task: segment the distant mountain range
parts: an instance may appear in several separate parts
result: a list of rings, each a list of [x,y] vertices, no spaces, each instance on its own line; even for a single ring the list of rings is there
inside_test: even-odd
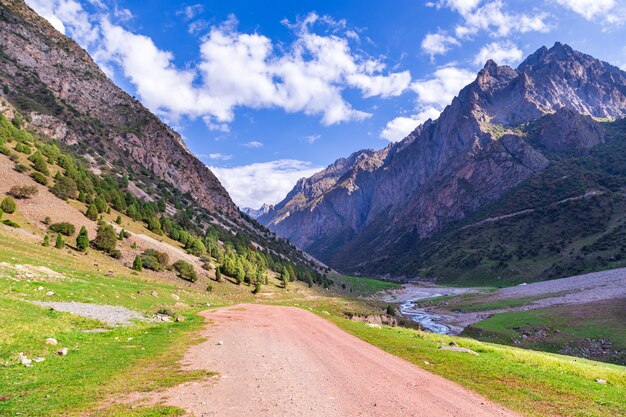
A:
[[[619,252],[593,251],[588,246],[624,225],[624,200],[626,165],[614,160],[613,172],[606,172],[607,166],[590,166],[612,152],[625,153],[626,147],[621,147],[622,125],[617,121],[626,115],[626,73],[614,66],[574,50],[567,45],[556,43],[551,49],[543,47],[528,57],[515,69],[488,61],[472,83],[465,87],[436,120],[427,121],[402,140],[377,151],[363,150],[338,160],[327,168],[307,179],[300,180],[288,196],[258,221],[333,267],[347,272],[393,276],[477,280],[491,280],[506,276],[512,279],[540,279],[582,270],[597,269],[620,263]],[[561,216],[573,216],[571,204],[607,205],[606,210],[589,210],[582,224],[569,224],[540,238],[532,236],[536,227],[546,227],[545,218],[528,221],[528,217],[550,207]],[[483,241],[480,248],[474,247],[466,235],[487,236],[480,228],[504,221],[514,223],[509,235]],[[550,175],[566,172],[584,177],[574,178],[564,175],[557,187]],[[574,230],[593,220],[596,215],[604,219],[588,230]],[[528,251],[524,250],[528,239],[538,239],[542,243]],[[614,183],[603,181],[611,177]]]
[[[273,209],[273,206],[268,204],[263,204],[259,209],[255,209],[247,207],[241,209],[242,212],[247,215],[254,219],[258,219],[259,217],[268,213]]]

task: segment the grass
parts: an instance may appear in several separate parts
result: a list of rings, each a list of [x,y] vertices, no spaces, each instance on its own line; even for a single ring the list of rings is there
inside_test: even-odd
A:
[[[576,305],[555,306],[541,309],[497,314],[466,329],[464,334],[481,340],[509,345],[514,344],[521,347],[551,352],[566,352],[570,354],[587,354],[589,358],[626,365],[626,337],[623,315],[626,299],[605,301]],[[611,344],[607,352],[597,351],[588,352],[590,341],[603,339]]]
[[[346,331],[390,353],[403,358],[423,368],[452,380],[526,416],[561,416],[565,417],[622,416],[626,414],[626,372],[623,367],[580,359],[492,344],[459,337],[432,334],[409,329],[385,327],[381,329],[374,329],[363,324],[336,317],[329,317],[333,322]],[[479,357],[463,353],[438,350],[438,346],[445,345],[452,342],[478,352]],[[598,384],[595,379],[606,379],[608,384]]]
[[[340,275],[332,277],[340,287],[344,283],[346,287],[345,289],[358,295],[370,295],[380,291],[392,289],[400,288],[400,284],[393,282],[385,281],[373,278],[348,276],[346,275]]]

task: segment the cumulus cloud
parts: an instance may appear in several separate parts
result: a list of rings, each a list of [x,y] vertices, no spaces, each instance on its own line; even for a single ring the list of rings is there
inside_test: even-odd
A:
[[[390,141],[397,141],[402,139],[412,131],[420,124],[429,119],[436,119],[446,106],[451,103],[452,99],[457,95],[460,90],[475,78],[475,74],[471,71],[453,66],[446,66],[438,69],[430,76],[424,79],[417,80],[411,84],[410,88],[416,93],[416,113],[408,117],[404,116],[398,117],[387,123],[385,127],[381,132],[381,137]]]
[[[451,46],[457,46],[461,44],[454,37],[450,36],[444,32],[442,33],[428,33],[422,41],[421,46],[422,50],[431,56],[431,59],[433,59],[435,55],[439,55],[444,54],[449,50]]]
[[[438,54],[445,54],[451,47],[460,45],[461,41],[471,38],[481,32],[485,32],[494,37],[504,37],[516,33],[539,32],[546,32],[550,31],[550,26],[546,21],[549,16],[545,11],[536,10],[531,13],[519,12],[508,10],[502,0],[494,0],[483,2],[479,0],[437,0],[426,5],[437,8],[448,8],[460,14],[462,20],[454,29],[454,37],[444,32],[437,34],[428,33],[422,41],[422,49],[430,53],[431,57]]]
[[[561,5],[571,10],[589,20],[593,20],[597,17],[603,17],[616,6],[616,0],[555,0]]]
[[[250,148],[259,148],[263,147],[263,143],[258,141],[252,141],[245,143],[243,146]]]
[[[191,5],[188,5],[176,11],[176,14],[183,17],[188,20],[192,19],[204,11],[204,6],[201,4],[195,4]]]
[[[224,132],[235,117],[235,110],[240,107],[257,109],[276,108],[320,117],[324,125],[367,119],[371,114],[354,108],[343,96],[345,89],[354,89],[360,92],[362,97],[395,97],[406,91],[411,81],[410,71],[388,71],[382,59],[369,56],[351,46],[355,39],[353,30],[348,29],[346,21],[311,13],[293,22],[283,22],[296,36],[291,44],[276,46],[270,38],[258,33],[243,33],[238,30],[236,17],[231,16],[222,24],[212,27],[200,41],[198,61],[183,68],[176,66],[172,52],[160,49],[150,37],[131,32],[111,20],[112,13],[105,12],[89,15],[76,0],[29,0],[32,6],[62,30],[66,31],[92,53],[97,63],[110,75],[115,67],[120,68],[124,75],[134,86],[138,97],[151,110],[175,123],[181,116],[202,117],[209,129]],[[179,13],[187,19],[192,19],[203,9],[198,4],[182,8]],[[323,34],[318,34],[315,29],[321,26],[327,27]]]
[[[487,44],[480,49],[479,53],[474,57],[474,65],[482,66],[487,60],[491,59],[500,65],[513,65],[521,61],[523,57],[523,52],[513,42],[508,41],[496,42]]]
[[[309,162],[297,160],[285,159],[226,168],[209,166],[227,190],[236,204],[240,207],[250,207],[255,208],[259,207],[264,203],[275,204],[282,200],[300,178],[311,176],[322,168],[314,166]]]

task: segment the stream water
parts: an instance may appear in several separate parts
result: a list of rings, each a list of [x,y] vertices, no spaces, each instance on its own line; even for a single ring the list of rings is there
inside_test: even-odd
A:
[[[437,287],[425,286],[411,283],[403,285],[401,289],[392,292],[385,295],[382,299],[388,302],[399,303],[401,313],[419,324],[425,329],[433,333],[444,334],[454,333],[454,330],[445,322],[446,318],[427,309],[416,307],[415,302],[423,300],[443,296],[460,294],[477,291],[471,288],[459,288]]]

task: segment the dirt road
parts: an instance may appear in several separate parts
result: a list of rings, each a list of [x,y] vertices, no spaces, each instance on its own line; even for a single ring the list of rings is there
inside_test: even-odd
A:
[[[185,358],[188,369],[203,369],[219,372],[220,376],[209,382],[185,384],[168,390],[164,394],[168,404],[182,407],[196,417],[263,416],[396,416],[400,417],[419,416],[513,416],[517,415],[452,382],[432,374],[366,343],[348,334],[322,318],[302,309],[262,305],[241,305],[202,313],[214,324],[208,325],[204,333],[208,340],[190,349]]]

